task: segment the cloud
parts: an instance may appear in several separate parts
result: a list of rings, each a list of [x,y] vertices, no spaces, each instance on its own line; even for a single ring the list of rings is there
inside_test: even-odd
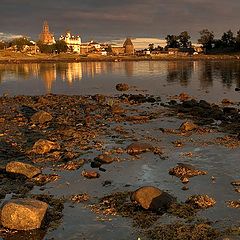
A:
[[[135,37],[150,36],[158,38],[164,38],[168,34],[178,34],[182,31],[187,30],[194,39],[198,39],[198,32],[204,28],[207,28],[214,31],[217,36],[230,29],[234,31],[238,30],[239,26],[238,18],[240,6],[240,0],[220,0],[216,1],[210,0],[123,0],[51,0],[43,0],[39,1],[35,0],[1,0],[0,17],[1,27],[1,31],[6,32],[20,32],[24,35],[30,35],[37,39],[41,29],[42,23],[46,18],[49,22],[51,30],[57,35],[62,34],[66,29],[70,29],[78,34],[81,34],[83,39],[96,38],[119,38],[127,36]]]
[[[12,39],[17,38],[23,37],[23,35],[19,34],[6,33],[0,32],[0,40],[2,40],[7,41]]]

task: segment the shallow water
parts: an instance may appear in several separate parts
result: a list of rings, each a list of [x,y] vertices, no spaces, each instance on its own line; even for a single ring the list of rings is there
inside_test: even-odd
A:
[[[164,99],[168,96],[178,94],[181,92],[185,92],[197,98],[203,98],[209,101],[214,102],[220,101],[224,98],[229,98],[235,101],[239,100],[240,93],[234,91],[235,87],[240,87],[240,62],[234,61],[147,61],[145,62],[96,62],[62,63],[20,64],[0,64],[0,95],[4,94],[15,95],[41,95],[46,93],[67,94],[94,94],[98,93],[107,94],[116,94],[115,85],[120,82],[127,82],[132,86],[136,86],[136,90],[140,91],[143,90],[150,94],[159,95]]]
[[[240,151],[239,147],[234,149],[227,148],[223,145],[211,144],[203,144],[214,138],[225,135],[224,133],[194,134],[185,137],[174,134],[163,133],[159,128],[167,128],[178,129],[183,121],[174,117],[166,117],[164,115],[145,124],[120,123],[111,125],[104,135],[100,137],[105,151],[118,147],[125,148],[134,139],[149,141],[154,145],[163,148],[166,159],[162,159],[152,153],[141,154],[138,159],[123,153],[120,162],[115,162],[109,165],[103,165],[107,172],[100,172],[100,179],[84,179],[81,175],[82,170],[91,169],[90,164],[86,164],[77,171],[56,171],[61,177],[59,181],[47,184],[44,188],[35,187],[32,193],[39,193],[52,194],[59,197],[68,197],[72,195],[87,192],[93,202],[104,196],[115,192],[132,191],[143,185],[153,185],[168,192],[183,202],[190,196],[194,194],[207,194],[216,199],[217,203],[214,207],[199,212],[198,217],[206,218],[213,222],[215,226],[220,228],[240,224],[239,209],[232,209],[227,207],[225,202],[229,200],[239,200],[239,195],[230,184],[232,180],[239,178],[240,167],[239,162]],[[19,95],[41,95],[46,93],[67,94],[120,94],[115,89],[115,85],[120,82],[127,82],[132,88],[129,92],[138,93],[160,95],[164,101],[170,96],[185,92],[196,98],[219,103],[224,97],[239,103],[240,92],[236,92],[235,88],[240,86],[240,62],[212,62],[200,61],[196,62],[186,61],[182,62],[178,61],[174,62],[163,61],[161,62],[111,62],[36,64],[0,65],[0,94]],[[133,225],[131,219],[114,216],[102,219],[97,215],[90,211],[88,204],[74,203],[66,201],[61,225],[56,229],[47,233],[44,239],[78,239],[101,240],[112,239],[116,240],[144,238]],[[202,170],[208,171],[207,175],[190,178],[188,191],[181,190],[183,185],[179,179],[168,174],[169,169],[175,166],[180,162],[191,164]],[[122,125],[129,134],[129,138],[123,138],[113,131],[115,125]],[[174,216],[164,215],[160,219],[161,223],[168,223],[176,220]],[[83,158],[92,159],[101,152],[93,151],[84,153]],[[184,139],[185,143],[182,148],[176,148],[171,142]],[[45,174],[55,172],[54,168],[44,169]],[[153,106],[147,104],[147,106],[140,107],[153,110]],[[193,157],[187,157],[183,154],[193,152]],[[113,182],[109,185],[103,186],[105,180]],[[162,108],[156,105],[157,110]],[[213,176],[216,181],[211,181]]]

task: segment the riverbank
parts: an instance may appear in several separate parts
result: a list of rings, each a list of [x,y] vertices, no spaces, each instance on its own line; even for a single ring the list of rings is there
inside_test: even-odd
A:
[[[0,51],[0,64],[7,64],[12,63],[16,64],[21,63],[35,63],[50,62],[48,63],[57,62],[93,62],[100,61],[104,62],[127,61],[183,61],[187,61],[191,60],[198,61],[210,60],[215,61],[221,61],[221,60],[225,61],[227,60],[240,61],[240,53],[226,55],[222,55],[218,54],[214,55],[202,55],[204,54],[184,56],[163,54],[156,56],[103,56],[95,54],[91,54],[84,56],[76,54],[60,53],[62,54],[44,54],[40,53],[36,54],[30,54],[17,52],[5,51]]]

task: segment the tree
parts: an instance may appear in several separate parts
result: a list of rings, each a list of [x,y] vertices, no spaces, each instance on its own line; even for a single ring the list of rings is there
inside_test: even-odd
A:
[[[198,39],[198,43],[202,44],[205,49],[208,50],[212,48],[212,44],[214,43],[214,34],[213,32],[208,30],[209,29],[204,29],[198,33],[200,33],[200,39]]]
[[[24,37],[19,37],[21,38],[16,38],[12,40],[9,44],[11,46],[16,46],[17,50],[17,51],[21,51],[25,48],[23,47],[27,45],[29,46],[33,45],[28,38]]]
[[[149,50],[152,51],[154,50],[154,45],[155,44],[151,43],[147,46],[149,46]]]
[[[37,44],[37,45],[39,48],[40,52],[45,53],[53,53],[55,51],[55,47],[52,43],[52,45],[43,44],[40,40]]]
[[[167,37],[165,38],[167,42],[167,46],[165,47],[170,48],[178,48],[180,45],[178,41],[179,39],[179,37],[175,35],[167,35]]]
[[[54,49],[55,49],[57,53],[63,52],[67,52],[68,48],[68,47],[65,41],[61,40],[57,40],[55,44],[54,45]]]
[[[235,40],[235,48],[238,50],[240,50],[240,29],[237,33]]]
[[[178,36],[179,40],[180,47],[183,48],[190,48],[191,46],[191,41],[188,40],[191,38],[187,31],[185,31],[183,32]]]
[[[234,47],[235,43],[235,39],[232,31],[230,30],[228,31],[223,33],[221,40],[223,45],[223,47]]]

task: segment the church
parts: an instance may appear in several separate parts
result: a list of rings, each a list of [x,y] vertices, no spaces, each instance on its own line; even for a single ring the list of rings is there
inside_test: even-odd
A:
[[[50,45],[55,44],[55,39],[53,33],[52,34],[49,30],[49,27],[47,21],[45,21],[43,25],[42,33],[40,35],[40,41],[44,44]]]

